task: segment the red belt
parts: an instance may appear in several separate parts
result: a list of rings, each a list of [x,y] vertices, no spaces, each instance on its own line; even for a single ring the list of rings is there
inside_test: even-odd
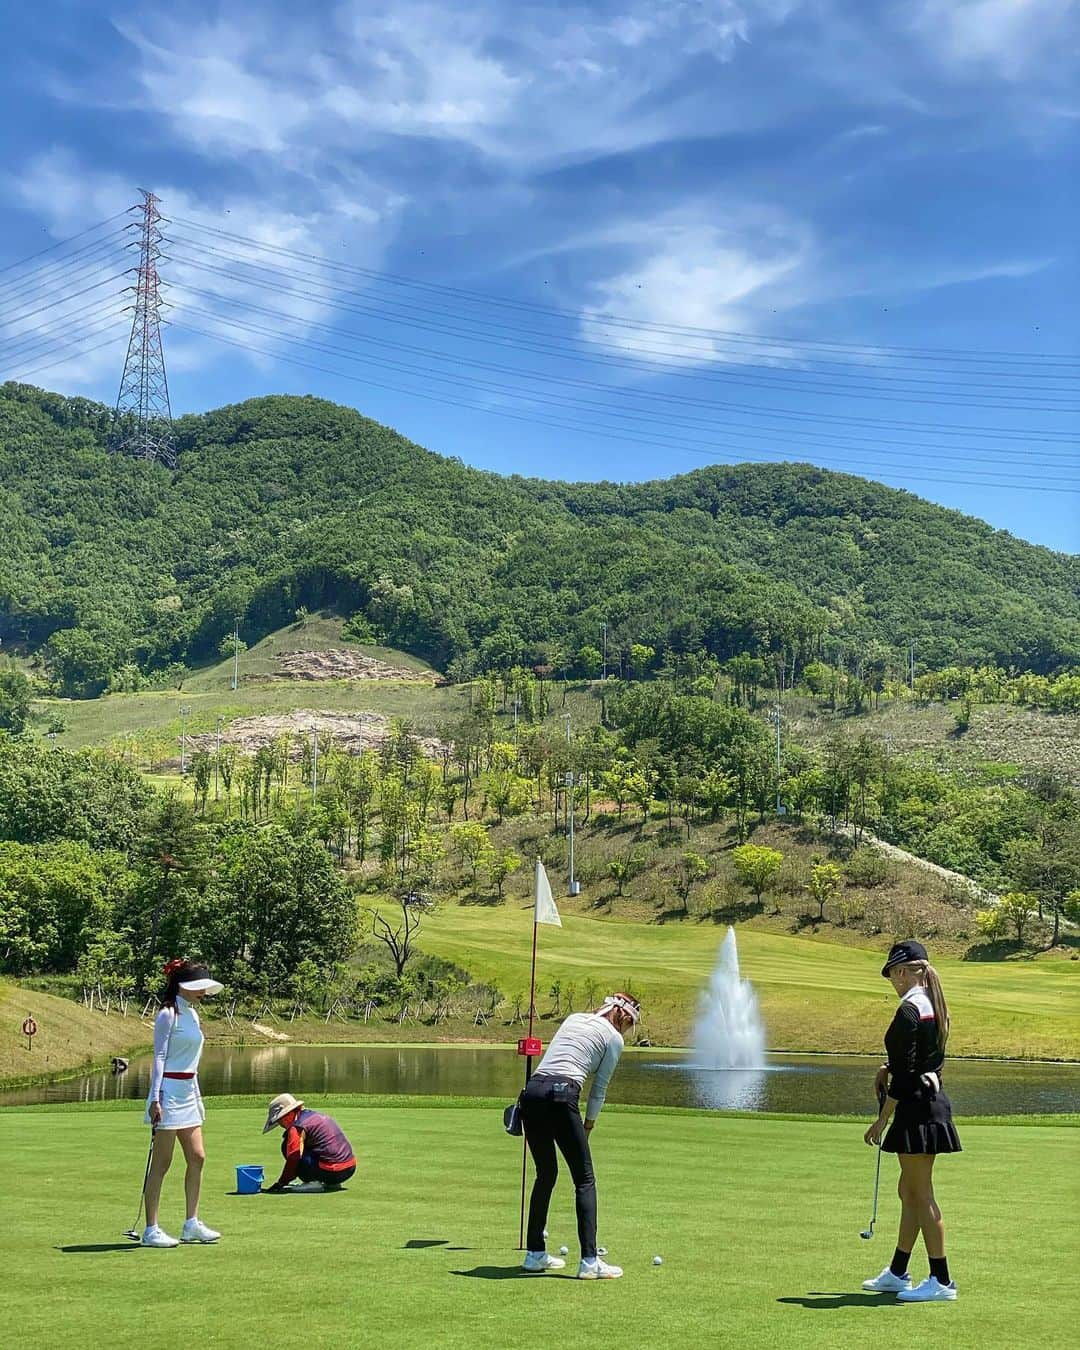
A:
[[[167,1071],[163,1073],[163,1077],[167,1079],[180,1080],[190,1080],[196,1077],[195,1072],[171,1072]]]

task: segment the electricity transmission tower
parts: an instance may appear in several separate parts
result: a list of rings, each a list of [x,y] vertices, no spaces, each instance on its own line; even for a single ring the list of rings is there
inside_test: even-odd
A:
[[[163,304],[157,267],[164,238],[160,226],[159,199],[151,192],[142,190],[143,203],[130,209],[140,213],[139,263],[133,288],[135,298],[132,328],[116,406],[119,429],[114,449],[172,467],[175,462],[170,403],[160,328],[160,312]]]

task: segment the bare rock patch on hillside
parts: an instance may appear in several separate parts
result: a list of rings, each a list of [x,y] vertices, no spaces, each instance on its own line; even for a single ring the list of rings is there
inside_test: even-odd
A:
[[[282,653],[278,659],[277,677],[282,678],[316,681],[327,680],[371,680],[404,681],[428,684],[437,683],[437,677],[432,673],[396,665],[355,650],[337,648],[318,651],[310,650],[298,650]]]
[[[252,754],[285,736],[290,737],[289,756],[292,761],[302,756],[304,740],[310,740],[313,732],[330,735],[336,748],[350,754],[359,754],[365,750],[381,750],[390,737],[389,718],[367,710],[350,713],[325,710],[299,709],[285,713],[259,715],[235,719],[221,730],[221,743],[237,745],[245,754]],[[193,749],[214,752],[218,742],[215,733],[188,736],[188,743]],[[414,736],[426,756],[436,758],[443,752],[442,743],[434,737]]]

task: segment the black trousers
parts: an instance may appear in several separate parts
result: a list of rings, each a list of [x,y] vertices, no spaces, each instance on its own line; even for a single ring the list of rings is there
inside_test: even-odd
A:
[[[528,1223],[527,1250],[545,1251],[544,1231],[547,1221],[550,1199],[558,1174],[556,1146],[568,1165],[574,1182],[578,1232],[582,1258],[596,1257],[597,1204],[595,1180],[587,1137],[579,1107],[580,1086],[575,1082],[546,1075],[533,1075],[521,1097],[521,1110],[526,1140],[536,1168],[536,1176],[531,1195]]]

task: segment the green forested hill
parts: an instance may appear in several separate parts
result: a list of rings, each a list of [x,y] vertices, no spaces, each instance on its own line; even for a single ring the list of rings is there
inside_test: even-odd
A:
[[[523,659],[567,666],[608,626],[610,650],[643,640],[662,656],[706,648],[722,658],[744,651],[787,652],[795,659],[842,648],[851,657],[888,648],[898,662],[912,640],[923,665],[984,661],[1048,671],[1080,659],[1080,560],[1025,543],[978,521],[870,481],[796,464],[713,467],[668,480],[636,485],[549,483],[481,472],[427,451],[354,411],[311,398],[267,397],[178,422],[179,466],[175,473],[107,453],[108,409],[21,386],[0,388],[0,638],[41,648],[66,692],[94,693],[117,667],[133,660],[143,669],[210,656],[238,616],[248,639],[279,626],[302,604],[361,613],[374,636],[459,669]]]

